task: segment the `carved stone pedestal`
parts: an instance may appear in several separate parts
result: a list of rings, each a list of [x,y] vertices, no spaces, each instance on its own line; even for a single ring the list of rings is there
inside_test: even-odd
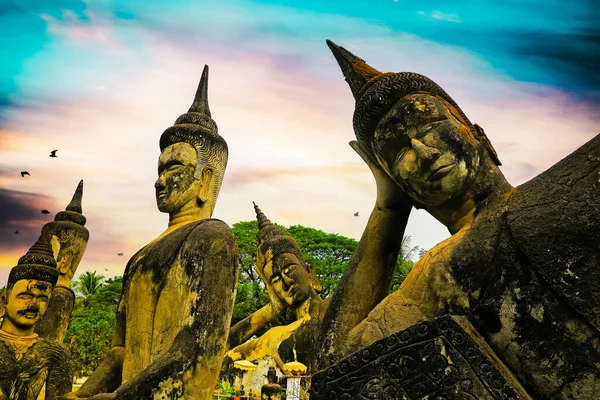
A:
[[[497,357],[466,318],[448,315],[417,324],[403,331],[398,332],[354,353],[312,377],[311,400],[358,399],[398,400],[429,399],[442,400],[465,399],[481,400],[492,399],[527,399],[531,398],[508,369]]]

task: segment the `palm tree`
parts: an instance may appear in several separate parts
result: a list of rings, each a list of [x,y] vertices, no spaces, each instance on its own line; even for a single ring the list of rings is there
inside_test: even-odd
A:
[[[411,270],[414,265],[414,261],[412,259],[413,255],[419,251],[419,246],[411,246],[411,236],[404,236],[402,240],[394,274],[392,279],[392,283],[391,292],[396,291],[400,286],[403,281]]]
[[[83,297],[83,302],[87,304],[89,297],[96,293],[99,288],[103,286],[103,282],[105,277],[101,275],[97,275],[96,271],[91,272],[87,271],[79,277],[78,280],[74,281],[72,285],[74,290]]]

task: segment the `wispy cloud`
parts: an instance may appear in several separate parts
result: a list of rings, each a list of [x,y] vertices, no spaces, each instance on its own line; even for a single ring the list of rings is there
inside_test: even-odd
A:
[[[452,22],[457,23],[462,23],[461,19],[459,18],[457,14],[450,13],[446,13],[439,11],[435,10],[430,12],[419,11],[417,14],[429,20],[435,20]]]

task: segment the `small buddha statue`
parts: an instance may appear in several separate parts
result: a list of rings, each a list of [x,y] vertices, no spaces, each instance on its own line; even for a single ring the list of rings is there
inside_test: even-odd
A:
[[[85,252],[89,238],[89,230],[85,228],[86,218],[82,213],[83,180],[81,180],[70,202],[64,211],[57,213],[53,221],[43,226],[41,234],[50,237],[57,263],[57,269],[59,273],[58,281],[53,290],[52,297],[45,314],[36,325],[35,330],[41,337],[52,339],[62,343],[68,327],[71,315],[75,302],[75,296],[70,287],[71,281]]]
[[[283,370],[285,361],[294,360],[294,352],[302,363],[310,365],[315,360],[314,345],[320,322],[328,304],[328,299],[323,300],[319,294],[322,290],[314,269],[305,262],[300,248],[294,239],[285,234],[269,220],[256,204],[254,204],[259,230],[257,239],[258,249],[256,261],[256,270],[266,286],[269,294],[270,302],[231,328],[229,338],[230,351],[226,355],[233,361],[244,359],[251,361],[267,356],[273,357],[279,368]],[[273,327],[260,337],[246,342],[251,337],[259,330],[271,322],[285,309],[292,309],[296,315],[296,321],[288,325]]]
[[[58,279],[58,273],[48,237],[43,235],[19,261],[9,274],[5,295],[0,300],[0,317],[4,317],[0,326],[0,400],[36,400],[45,386],[44,396],[45,400],[54,400],[71,391],[73,377],[70,352],[61,344],[53,340],[43,338],[34,332],[36,325],[46,311],[52,295],[52,290]]]
[[[269,367],[266,377],[267,377],[268,383],[263,385],[261,388],[261,400],[280,400],[281,398],[282,386],[278,384],[278,380],[275,367]]]

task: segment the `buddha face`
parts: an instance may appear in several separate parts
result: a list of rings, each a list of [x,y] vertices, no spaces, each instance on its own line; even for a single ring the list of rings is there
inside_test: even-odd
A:
[[[441,98],[422,93],[404,96],[377,125],[372,145],[373,151],[379,163],[392,179],[413,199],[425,205],[438,206],[454,198],[464,192],[473,181],[479,167],[481,147],[466,123],[454,107]]]
[[[85,252],[89,236],[87,229],[80,225],[67,221],[54,221],[42,227],[42,234],[48,234],[51,238],[51,245],[57,264],[56,268],[59,272],[59,278],[57,284],[62,286],[69,287],[72,279]]]
[[[276,295],[284,302],[292,307],[296,307],[303,303],[310,296],[312,289],[308,272],[296,255],[292,253],[284,253],[276,256],[269,262],[265,265],[264,274],[268,284],[272,287]]]
[[[158,208],[161,212],[172,213],[178,212],[185,207],[193,207],[197,206],[197,196],[200,186],[200,181],[194,177],[198,166],[197,154],[194,147],[188,143],[180,142],[167,147],[161,152],[158,165],[158,178],[155,184],[157,204]]]
[[[10,291],[8,291],[5,303],[5,318],[13,324],[16,328],[26,329],[34,326],[45,313],[52,290],[52,285],[48,282],[36,280],[23,279],[16,282]]]

